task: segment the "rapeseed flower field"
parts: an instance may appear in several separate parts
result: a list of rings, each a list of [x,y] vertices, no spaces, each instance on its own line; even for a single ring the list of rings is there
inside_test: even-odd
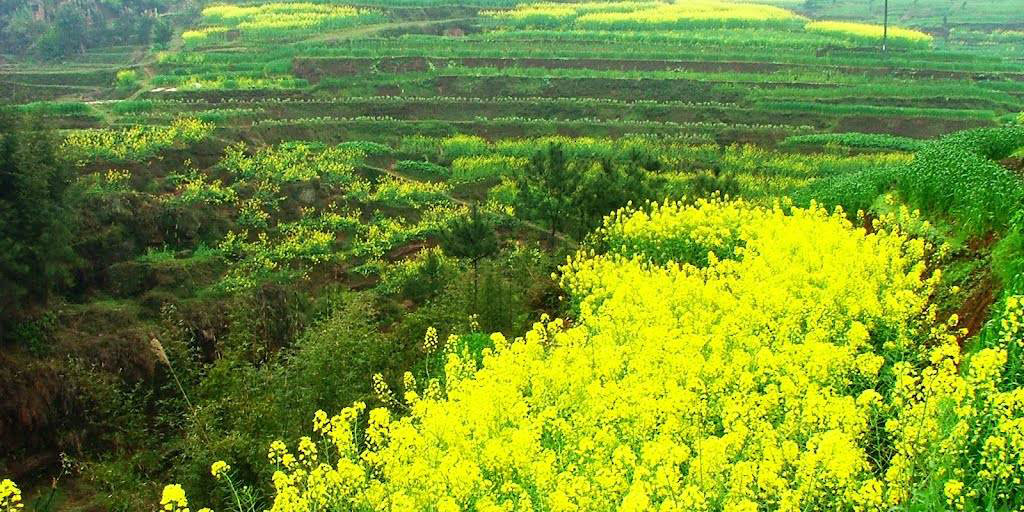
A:
[[[376,377],[373,385],[388,408],[371,409],[359,402],[332,416],[318,411],[311,426],[318,439],[302,437],[293,453],[283,441],[274,442],[267,455],[275,466],[273,511],[341,510],[534,511],[847,510],[870,511],[935,506],[964,510],[983,504],[1018,507],[1024,449],[1024,391],[1000,387],[1008,352],[1021,349],[1023,299],[1011,297],[998,344],[968,357],[961,356],[955,318],[941,319],[929,300],[941,278],[928,264],[945,250],[911,234],[927,223],[905,208],[872,221],[870,230],[855,227],[840,210],[832,214],[815,205],[803,210],[781,202],[768,207],[717,199],[689,205],[671,202],[635,209],[629,206],[607,217],[596,243],[567,260],[559,279],[578,313],[575,322],[544,319],[515,341],[495,333],[478,360],[456,336],[439,344],[436,330],[428,331],[425,347],[444,350],[444,375],[419,384],[407,373],[401,394]],[[170,485],[164,504],[179,512],[187,501]],[[211,469],[220,479],[229,466],[218,460]]]
[[[872,42],[882,40],[884,32],[884,27],[879,25],[849,22],[827,21],[816,21],[807,24],[804,28],[808,31],[846,35]],[[896,43],[926,45],[932,42],[933,36],[917,30],[895,27],[888,27],[888,37]]]

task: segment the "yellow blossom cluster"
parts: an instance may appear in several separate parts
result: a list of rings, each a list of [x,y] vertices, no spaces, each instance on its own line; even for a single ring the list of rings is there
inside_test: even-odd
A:
[[[272,512],[320,510],[527,511],[639,511],[964,510],[1024,510],[1024,390],[1009,376],[1021,345],[1024,297],[1008,297],[996,333],[983,348],[962,354],[956,316],[940,322],[930,299],[942,275],[925,264],[934,250],[918,213],[902,209],[881,216],[868,229],[854,227],[844,213],[777,203],[770,206],[715,200],[624,208],[607,219],[593,247],[579,252],[562,267],[561,285],[574,297],[577,314],[572,326],[544,317],[522,339],[491,335],[491,346],[478,355],[453,338],[443,345],[444,373],[421,386],[407,373],[401,402],[379,375],[373,386],[390,407],[369,410],[360,402],[334,416],[318,410],[312,427],[323,443],[302,437],[294,457],[282,441],[272,443],[268,457],[276,466]],[[174,488],[166,501],[188,505]],[[425,344],[437,346],[435,330]]]
[[[211,475],[218,479],[220,479],[225,476],[230,469],[230,465],[225,462],[224,460],[214,462],[211,466]]]
[[[735,26],[801,23],[806,19],[784,8],[753,2],[738,2],[715,0],[688,0],[684,2],[606,2],[522,4],[513,10],[497,11],[484,13],[506,24],[514,26],[555,27],[570,27],[599,30],[624,30],[679,29],[708,26]]]
[[[816,21],[807,24],[804,28],[808,31],[835,34],[839,34],[870,41],[880,41],[883,37],[885,30],[882,25],[878,25],[849,22],[827,21]],[[890,40],[896,43],[918,44],[927,45],[934,39],[931,35],[917,30],[894,27],[889,27],[887,35]]]
[[[910,240],[897,231],[868,234],[819,209],[767,208],[718,201],[695,206],[659,205],[641,213],[622,211],[605,224],[606,236],[643,239],[645,230],[682,236],[709,250],[729,242],[735,250],[720,256],[708,255],[703,266],[655,261],[668,254],[654,243],[655,255],[644,255],[644,244],[632,243],[627,257],[614,248],[600,255],[584,252],[565,265],[563,286],[581,298],[578,325],[567,330],[560,320],[539,323],[524,337],[511,342],[495,334],[479,369],[470,354],[447,349],[443,390],[406,395],[409,414],[399,419],[383,408],[370,411],[362,448],[352,444],[357,414],[350,408],[332,420],[319,413],[314,426],[333,440],[340,457],[335,464],[302,462],[275,475],[275,512],[333,507],[404,510],[567,511],[600,510],[756,510],[758,505],[787,510],[831,508],[879,509],[885,496],[885,482],[870,449],[885,399],[873,386],[885,362],[879,346],[908,349],[929,313],[927,298],[938,277],[923,279],[925,242]]]
[[[21,491],[13,481],[9,479],[0,480],[0,512],[20,512],[24,506],[21,500]]]
[[[164,487],[160,503],[162,511],[171,512],[189,512],[188,501],[184,490],[180,485],[172,484]]]

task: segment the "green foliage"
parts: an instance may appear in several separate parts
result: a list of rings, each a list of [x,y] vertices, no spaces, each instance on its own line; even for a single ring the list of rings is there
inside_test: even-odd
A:
[[[1014,287],[1024,274],[1024,234],[1021,230],[1022,226],[1015,222],[1012,227],[992,249],[992,266],[993,272],[1004,285]],[[1018,219],[1021,217],[1018,212]]]
[[[381,274],[381,281],[375,289],[380,293],[391,296],[395,296],[418,303],[422,303],[442,291],[453,278],[456,271],[456,262],[436,248],[431,248],[420,251],[412,258],[400,261],[385,267]]]
[[[87,27],[86,14],[79,5],[72,3],[63,3],[57,9],[54,24],[43,37],[41,44],[48,57],[55,57],[84,51],[87,40]]]
[[[553,243],[556,233],[564,229],[568,219],[573,216],[572,199],[582,172],[572,168],[570,163],[566,159],[562,146],[558,144],[549,144],[545,150],[539,151],[534,155],[526,169],[516,177],[517,193],[517,214],[530,218],[538,219],[545,223],[550,232],[550,238]]]
[[[391,147],[384,144],[368,141],[348,141],[338,145],[339,148],[344,149],[350,149],[359,152],[366,156],[384,156],[391,155],[393,151]]]
[[[401,174],[417,178],[436,179],[442,179],[448,177],[450,173],[449,169],[445,167],[426,161],[408,160],[403,160],[395,163],[395,170]]]
[[[219,285],[225,292],[235,292],[254,288],[264,282],[285,282],[305,277],[313,266],[337,259],[334,233],[329,232],[301,221],[277,225],[272,239],[264,233],[252,238],[247,231],[231,232],[223,239],[218,247],[232,262],[231,271]]]
[[[158,45],[167,45],[171,40],[174,34],[173,28],[170,22],[165,19],[159,19],[152,25],[152,42]]]
[[[134,88],[138,85],[139,79],[137,71],[130,69],[126,69],[117,72],[116,79],[116,84],[119,88],[128,89]]]
[[[524,158],[490,154],[491,155],[461,156],[452,161],[451,179],[455,183],[471,183],[488,180],[505,176],[513,176],[521,172],[527,165],[528,159]]]
[[[114,103],[111,109],[114,113],[121,114],[130,114],[135,113],[150,112],[154,110],[156,106],[155,102],[151,100],[124,100]]]
[[[77,102],[43,102],[34,102],[10,107],[15,111],[24,114],[36,116],[59,116],[86,115],[92,112],[91,107],[85,103]]]
[[[657,156],[639,147],[632,147],[615,159],[567,158],[561,143],[550,143],[546,150],[537,152],[523,171],[515,175],[516,186],[515,203],[517,214],[543,222],[550,231],[552,240],[557,232],[570,229],[580,239],[600,224],[605,215],[629,203],[649,199],[660,186],[660,179],[653,173],[660,170],[662,165]]]
[[[728,174],[712,173],[700,173],[693,177],[689,183],[689,192],[688,197],[699,198],[709,198],[713,197],[734,198],[739,197],[740,193],[741,187],[737,179],[733,176]]]
[[[855,41],[797,30],[703,27],[684,30],[502,30],[452,37],[435,35],[434,15],[475,16],[470,6],[516,7],[511,0],[368,0],[358,6],[381,5],[395,20],[395,28],[353,26],[384,21],[380,14],[330,25],[279,27],[265,15],[256,26],[205,16],[185,44],[205,47],[138,58],[139,48],[88,50],[110,42],[168,44],[173,20],[190,20],[188,12],[164,15],[190,6],[163,1],[75,0],[86,15],[84,30],[63,36],[16,4],[17,16],[0,14],[0,46],[75,55],[72,70],[42,68],[3,76],[4,87],[60,97],[106,97],[85,87],[136,86],[139,74],[114,77],[116,69],[144,65],[157,71],[151,85],[179,90],[147,93],[144,100],[86,103],[33,103],[16,108],[75,129],[103,124],[88,114],[113,112],[120,127],[72,132],[65,156],[85,164],[79,184],[86,203],[75,215],[87,224],[75,245],[86,262],[72,302],[110,293],[153,314],[164,304],[209,301],[190,305],[216,320],[183,319],[179,347],[171,354],[197,407],[193,410],[172,396],[164,369],[143,379],[142,392],[106,393],[112,411],[94,421],[119,425],[118,442],[87,470],[102,509],[147,509],[157,492],[148,483],[172,477],[199,495],[214,494],[208,463],[228,458],[246,483],[266,482],[265,448],[269,438],[304,436],[315,401],[329,413],[350,400],[369,398],[369,373],[424,369],[419,342],[426,328],[521,334],[540,311],[558,312],[561,292],[549,278],[559,257],[528,246],[534,227],[582,239],[609,211],[646,198],[740,196],[767,202],[796,191],[795,201],[869,211],[897,179],[910,156],[876,151],[916,152],[924,143],[891,135],[816,132],[878,129],[920,136],[1007,119],[1022,106],[1019,67],[992,46],[1015,44],[1019,36],[993,33],[968,51],[895,51],[886,60],[857,50]],[[993,270],[1005,284],[1020,280],[1022,239],[1012,227],[993,249]],[[41,348],[51,344],[51,329],[79,329],[78,325],[20,322],[15,336]],[[185,110],[209,129],[199,138],[166,137],[162,127]],[[134,281],[157,288],[143,294],[127,286],[94,284],[100,274],[114,280],[133,273]],[[211,255],[227,260],[200,281],[191,260]],[[677,240],[680,258],[700,263],[709,247]],[[450,199],[451,183],[459,195],[491,199],[468,212]],[[185,145],[206,138],[194,151],[198,169],[180,163]],[[249,140],[249,146],[231,146],[220,164],[212,164],[222,141]],[[155,6],[159,17],[134,16],[135,5]],[[479,350],[487,338],[476,333],[461,339]],[[388,177],[364,161],[393,170],[409,180]],[[493,252],[497,224],[501,229],[504,251]],[[840,146],[820,154],[803,151],[814,146]],[[789,134],[783,145],[800,151],[768,150]],[[170,476],[166,460],[185,461]],[[81,333],[57,332],[76,343]],[[133,343],[115,350],[138,353]],[[243,10],[256,3],[230,1]],[[435,239],[447,252],[429,248]]]
[[[237,201],[237,193],[232,189],[225,187],[220,180],[207,181],[206,175],[194,169],[190,169],[172,178],[177,184],[176,190],[171,194],[164,197],[164,201],[173,206],[182,206],[187,207],[201,204],[220,205],[233,203]]]
[[[440,152],[442,161],[451,162],[458,158],[463,157],[477,155],[487,152],[489,148],[488,142],[481,137],[468,135],[457,135],[443,139],[440,143]]]
[[[267,446],[279,433],[288,432],[298,436],[309,431],[308,419],[317,409],[334,410],[337,404],[369,399],[371,374],[401,364],[373,322],[377,315],[367,296],[333,291],[315,323],[303,331],[292,316],[300,312],[297,305],[269,299],[275,295],[257,291],[238,303],[234,316],[234,346],[205,371],[192,394],[198,405],[185,428],[186,435],[179,442],[183,464],[177,469],[179,480],[205,495],[213,495],[214,480],[209,477],[209,460],[231,460],[238,477],[242,482],[262,482],[271,475],[266,460]],[[264,351],[253,353],[248,348],[262,346]],[[269,323],[256,317],[277,318]]]
[[[38,53],[45,57],[62,57],[78,54],[87,49],[110,44],[144,45],[154,42],[158,44],[167,44],[173,35],[173,26],[164,18],[158,18],[153,15],[167,10],[173,3],[167,0],[77,0],[73,2],[64,2],[57,0],[41,0],[37,2],[12,2],[11,6],[0,5],[0,42],[6,50],[15,53]]]
[[[345,185],[354,181],[355,164],[364,156],[362,150],[351,146],[342,146],[326,147],[322,143],[294,141],[281,144],[275,147],[262,148],[251,155],[246,155],[246,146],[242,144],[231,145],[225,152],[225,156],[219,165],[224,169],[240,179],[249,180],[261,180],[281,185],[291,183],[319,180],[335,185]]]
[[[965,231],[976,233],[994,229],[1005,230],[1014,214],[1024,205],[1024,187],[1017,176],[995,161],[1006,157],[1024,145],[1024,126],[1003,128],[971,130],[953,134],[926,145],[916,156],[913,162],[897,178],[898,189],[912,204],[924,210],[952,216]]]
[[[887,134],[844,133],[822,134],[788,136],[781,145],[782,147],[791,146],[824,146],[833,145],[851,148],[879,150],[904,151],[913,152],[921,148],[924,143],[919,140]]]
[[[52,292],[65,281],[74,255],[70,247],[73,220],[68,192],[72,181],[70,169],[58,161],[55,154],[55,144],[52,134],[36,126],[26,129],[19,119],[0,113],[0,297],[0,340],[5,340],[11,323],[36,312],[38,308],[45,306]]]
[[[444,204],[449,202],[448,192],[450,187],[447,183],[435,183],[414,181],[389,176],[378,181],[372,193],[364,197],[363,201],[375,203],[379,203],[384,206],[395,208],[422,208],[429,205]]]
[[[498,249],[498,242],[494,227],[484,216],[477,204],[473,204],[468,215],[463,217],[456,217],[442,234],[441,241],[445,253],[458,258],[469,260],[475,268],[480,260],[494,255]]]
[[[69,134],[61,148],[67,160],[82,164],[86,162],[101,159],[115,161],[140,161],[154,156],[159,152],[176,146],[195,143],[208,137],[213,131],[213,125],[196,119],[183,118],[176,120],[166,127],[138,126],[122,129],[100,129],[76,131]]]
[[[841,174],[820,179],[797,191],[794,195],[794,204],[806,208],[813,200],[831,209],[840,205],[848,214],[853,215],[860,211],[866,212],[870,210],[877,198],[892,187],[901,170],[893,167],[880,166],[859,172]]]

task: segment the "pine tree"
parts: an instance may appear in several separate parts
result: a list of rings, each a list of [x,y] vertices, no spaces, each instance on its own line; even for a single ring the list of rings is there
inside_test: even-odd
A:
[[[74,253],[71,247],[71,219],[67,199],[72,177],[72,170],[58,162],[54,152],[54,142],[50,133],[37,129],[26,129],[20,121],[0,112],[0,340],[5,339],[9,328],[45,304],[56,287],[66,281]]]
[[[481,260],[497,253],[498,249],[498,242],[494,227],[480,212],[478,207],[475,203],[471,208],[469,215],[453,220],[446,231],[442,234],[441,241],[442,247],[446,253],[452,256],[470,261],[473,274],[473,306],[475,312],[477,307],[478,287],[478,267]]]
[[[576,168],[571,168],[562,148],[561,144],[550,144],[545,150],[535,153],[525,170],[516,177],[517,193],[517,212],[524,216],[540,219],[549,227],[551,244],[554,245],[556,234],[565,228],[566,220],[571,216],[574,197],[577,192],[582,173],[576,172]]]

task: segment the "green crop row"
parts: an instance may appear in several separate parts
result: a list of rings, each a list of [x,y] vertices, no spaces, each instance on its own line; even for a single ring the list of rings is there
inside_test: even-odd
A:
[[[1002,230],[1007,228],[1012,217],[1024,207],[1024,186],[1018,176],[997,162],[1024,146],[1024,127],[971,130],[950,135],[923,147],[907,170],[898,176],[897,186],[910,202],[922,208],[953,216],[965,230],[977,232],[993,229]]]
[[[885,134],[843,133],[835,134],[819,134],[792,136],[785,139],[780,146],[819,146],[836,145],[850,148],[895,151],[901,151],[914,152],[921,148],[924,143],[919,140]]]

